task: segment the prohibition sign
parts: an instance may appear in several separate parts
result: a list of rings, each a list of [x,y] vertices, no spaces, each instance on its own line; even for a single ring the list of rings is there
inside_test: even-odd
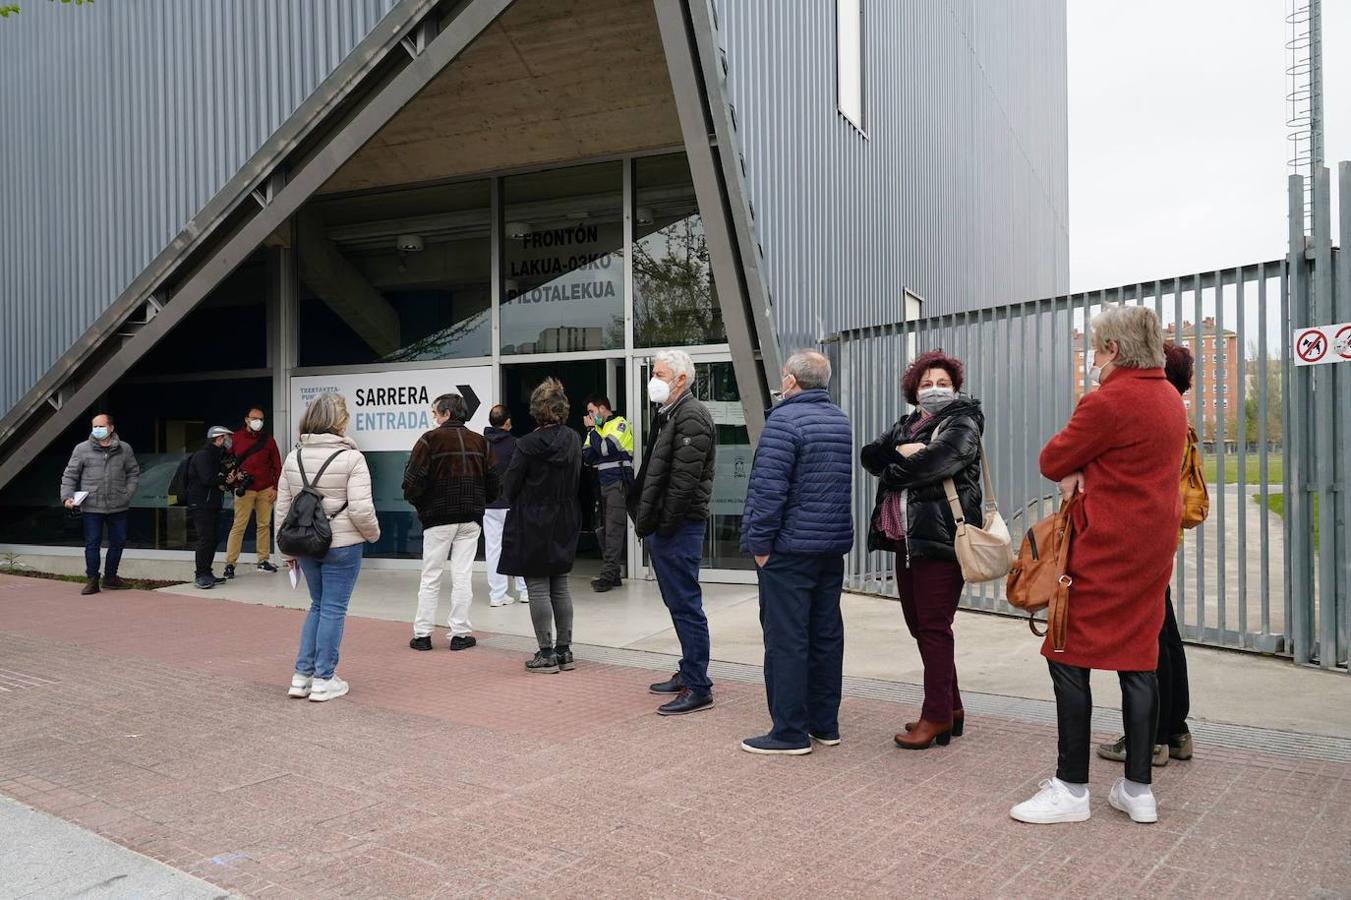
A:
[[[1338,355],[1347,360],[1351,360],[1351,323],[1342,327],[1337,333],[1333,341],[1333,345]]]
[[[1319,329],[1309,329],[1300,335],[1296,342],[1296,352],[1305,363],[1315,363],[1319,361],[1326,355],[1328,348],[1328,342],[1324,334]]]

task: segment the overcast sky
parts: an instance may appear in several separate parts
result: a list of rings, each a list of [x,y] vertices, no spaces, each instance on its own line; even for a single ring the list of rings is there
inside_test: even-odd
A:
[[[1288,130],[1286,24],[1289,0],[1138,0],[1112,4],[1099,0],[1068,0],[1069,152],[1071,289],[1086,290],[1278,258],[1286,255]],[[1351,157],[1351,1],[1324,0],[1326,159],[1335,183],[1337,162]]]

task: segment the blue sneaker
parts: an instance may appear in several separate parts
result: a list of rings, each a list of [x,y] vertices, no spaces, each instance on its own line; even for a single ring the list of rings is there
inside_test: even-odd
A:
[[[838,746],[841,742],[839,731],[831,731],[829,732],[809,732],[810,739],[825,746]]]
[[[810,739],[800,744],[777,740],[767,734],[761,736],[749,738],[742,741],[740,745],[742,750],[750,753],[766,755],[806,755],[812,753],[812,745]]]

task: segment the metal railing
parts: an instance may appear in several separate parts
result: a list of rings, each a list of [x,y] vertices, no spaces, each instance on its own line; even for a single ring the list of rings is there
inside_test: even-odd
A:
[[[879,435],[907,410],[898,384],[901,374],[917,354],[937,347],[962,360],[967,370],[964,391],[984,403],[986,447],[1000,507],[1018,542],[1027,526],[1053,510],[1055,486],[1040,476],[1037,463],[1041,447],[1067,421],[1076,399],[1089,387],[1083,335],[1094,314],[1110,303],[1150,306],[1158,314],[1169,337],[1187,344],[1195,357],[1194,385],[1187,396],[1189,416],[1204,446],[1211,496],[1209,520],[1187,533],[1178,550],[1171,590],[1183,635],[1192,642],[1269,653],[1291,653],[1289,563],[1282,517],[1290,487],[1285,459],[1286,413],[1289,408],[1288,360],[1281,355],[1288,342],[1287,261],[1276,261],[844,332],[831,341],[840,396],[854,427],[856,449]],[[854,491],[855,520],[860,526],[846,576],[849,589],[894,596],[893,555],[866,551],[867,528],[876,494],[876,480],[860,472]],[[966,587],[961,604],[967,608],[1012,614],[1000,582]]]

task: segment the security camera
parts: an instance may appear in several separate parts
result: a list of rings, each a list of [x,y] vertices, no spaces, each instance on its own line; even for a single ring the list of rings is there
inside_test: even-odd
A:
[[[407,234],[398,236],[396,243],[397,249],[401,252],[421,252],[424,248],[424,243],[421,235],[411,234]]]

